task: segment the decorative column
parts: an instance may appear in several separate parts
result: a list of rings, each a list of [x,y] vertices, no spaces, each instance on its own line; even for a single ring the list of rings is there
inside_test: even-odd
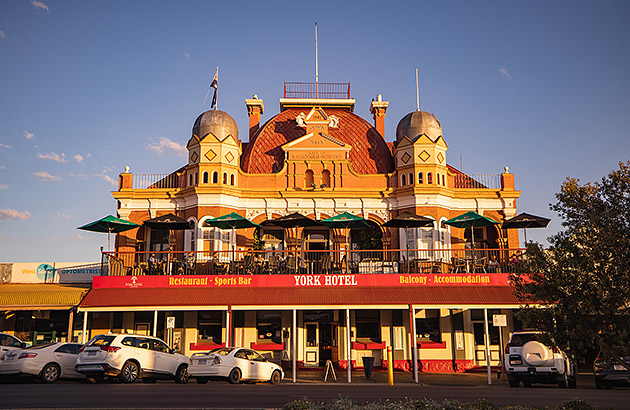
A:
[[[374,122],[374,128],[378,131],[381,136],[385,137],[384,119],[385,119],[386,112],[389,102],[385,101],[382,101],[382,97],[381,94],[378,94],[376,100],[371,102],[370,111],[373,116]]]
[[[252,138],[259,128],[260,118],[261,120],[261,115],[264,111],[264,107],[263,100],[259,99],[257,95],[254,95],[252,99],[246,99],[245,101],[248,113],[249,121],[249,141],[252,142]]]

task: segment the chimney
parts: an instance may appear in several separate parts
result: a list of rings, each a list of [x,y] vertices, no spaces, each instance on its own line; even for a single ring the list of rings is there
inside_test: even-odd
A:
[[[386,112],[389,102],[385,101],[382,101],[382,97],[381,94],[378,94],[376,100],[371,101],[370,110],[374,119],[374,128],[379,132],[381,136],[385,137],[384,119],[385,119]]]
[[[246,99],[245,101],[248,113],[249,121],[249,141],[252,142],[252,138],[259,128],[259,126],[261,115],[264,111],[263,99],[259,99],[257,95],[253,95],[253,99]]]

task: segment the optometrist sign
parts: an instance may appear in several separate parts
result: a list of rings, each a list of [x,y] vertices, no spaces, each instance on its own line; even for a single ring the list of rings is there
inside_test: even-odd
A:
[[[101,263],[79,262],[41,262],[37,263],[13,263],[12,268],[11,283],[91,283],[94,276],[99,276],[101,273]]]

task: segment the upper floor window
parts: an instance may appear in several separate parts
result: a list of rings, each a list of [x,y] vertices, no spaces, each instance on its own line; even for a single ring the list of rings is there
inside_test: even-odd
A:
[[[230,185],[233,185],[231,186],[235,185],[235,178],[234,174],[231,174],[230,177]]]
[[[322,175],[322,187],[330,187],[330,171],[328,170],[323,170]]]
[[[423,174],[424,173],[420,172],[418,174],[418,184],[422,184],[423,182]]]
[[[198,174],[199,173],[195,172],[194,177],[194,181],[195,185],[198,185]]]
[[[413,173],[409,173],[408,178],[408,182],[411,186],[412,185],[414,184],[413,177]]]
[[[225,173],[223,175],[223,184],[226,184],[227,186],[228,179],[228,175],[229,174]]]
[[[432,184],[433,182],[433,177],[431,172],[427,173],[427,182],[428,184]]]
[[[214,171],[212,175],[212,183],[218,183],[218,175],[217,171]]]
[[[306,188],[310,188],[315,186],[314,183],[314,175],[313,171],[309,169],[310,170],[306,170],[305,175],[305,184]]]
[[[204,171],[202,175],[202,179],[204,184],[207,184],[208,182],[208,172]]]

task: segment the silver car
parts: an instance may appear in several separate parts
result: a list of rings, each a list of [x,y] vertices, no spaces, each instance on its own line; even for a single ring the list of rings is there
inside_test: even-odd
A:
[[[282,368],[276,364],[270,362],[259,353],[253,350],[245,348],[225,347],[215,349],[205,353],[196,353],[191,356],[190,363],[188,370],[190,377],[194,377],[198,383],[207,383],[209,379],[225,379],[231,383],[236,384],[242,381],[264,381],[273,384],[277,384],[283,379],[284,375]]]

